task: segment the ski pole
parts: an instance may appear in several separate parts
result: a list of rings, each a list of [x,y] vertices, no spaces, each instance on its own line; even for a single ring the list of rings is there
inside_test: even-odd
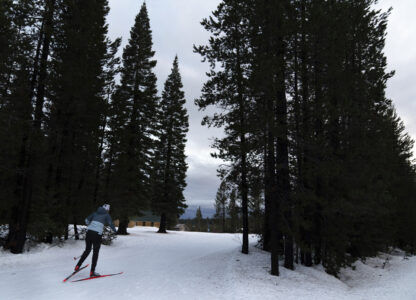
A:
[[[74,260],[76,260],[80,258],[81,256],[81,255],[77,257],[73,257]]]

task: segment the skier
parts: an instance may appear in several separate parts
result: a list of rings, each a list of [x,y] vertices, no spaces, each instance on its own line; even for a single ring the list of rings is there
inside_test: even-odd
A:
[[[88,226],[88,230],[86,236],[86,246],[85,250],[82,255],[74,270],[77,271],[88,256],[91,251],[91,246],[93,246],[93,253],[91,269],[90,273],[90,277],[96,277],[101,275],[97,273],[96,274],[95,270],[98,258],[99,250],[101,245],[102,233],[105,225],[110,225],[111,229],[116,233],[116,229],[109,214],[110,206],[109,204],[104,204],[103,206],[98,208],[96,212],[93,213],[85,219],[85,222]]]

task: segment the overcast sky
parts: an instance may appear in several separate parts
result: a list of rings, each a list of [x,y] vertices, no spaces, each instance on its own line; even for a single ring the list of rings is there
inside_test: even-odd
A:
[[[190,127],[186,151],[189,168],[187,175],[187,187],[185,191],[186,200],[191,209],[187,215],[193,214],[195,206],[201,205],[204,216],[212,212],[215,196],[219,183],[216,173],[219,162],[211,157],[210,139],[221,134],[220,129],[209,129],[200,125],[204,112],[199,112],[194,103],[194,99],[199,97],[202,86],[206,79],[205,74],[208,69],[207,64],[203,64],[199,55],[193,52],[193,45],[206,44],[209,37],[208,33],[201,27],[200,22],[204,17],[208,17],[221,0],[146,0],[153,37],[153,47],[157,64],[155,70],[158,80],[159,94],[162,90],[164,82],[169,74],[174,57],[177,53],[179,60],[179,66],[182,77],[189,115]],[[389,70],[396,70],[396,75],[388,82],[387,96],[393,100],[399,115],[403,120],[407,130],[415,140],[416,137],[416,19],[413,15],[416,10],[416,0],[380,0],[377,7],[386,10],[393,6],[393,11],[389,19],[387,42],[385,52],[388,59]],[[134,20],[142,4],[142,0],[110,0],[110,11],[108,19],[110,38],[122,37],[123,42],[122,47],[127,43]]]

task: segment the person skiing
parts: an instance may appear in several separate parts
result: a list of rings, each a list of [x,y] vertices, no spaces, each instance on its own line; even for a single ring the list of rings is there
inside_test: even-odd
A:
[[[91,246],[93,246],[93,253],[91,269],[90,273],[90,277],[96,277],[101,275],[97,273],[96,274],[95,270],[98,258],[99,250],[101,245],[102,235],[103,230],[105,225],[110,225],[111,229],[116,233],[116,229],[109,214],[110,206],[109,204],[104,204],[103,206],[98,208],[97,211],[88,216],[85,220],[85,222],[88,226],[86,237],[86,248],[76,266],[74,270],[78,271],[83,262],[87,258],[91,251]]]

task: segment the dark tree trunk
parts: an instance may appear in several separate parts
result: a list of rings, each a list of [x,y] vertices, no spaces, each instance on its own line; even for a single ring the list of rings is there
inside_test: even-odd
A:
[[[270,237],[271,265],[271,274],[279,277],[279,248],[280,250],[279,242],[280,238],[279,229],[280,216],[279,218],[280,205],[276,187],[276,171],[275,144],[274,142],[275,138],[274,133],[275,123],[273,113],[275,109],[274,100],[271,96],[266,99],[267,103],[267,112],[268,116],[267,121],[268,136],[267,147],[267,155],[266,159],[267,163],[265,186],[266,195],[269,199],[270,209],[269,215]]]
[[[45,238],[44,237],[44,242],[47,243],[52,244],[53,240],[53,236],[51,232],[47,232]]]
[[[166,214],[164,213],[161,214],[160,226],[158,232],[159,233],[167,233],[166,228]]]
[[[243,236],[242,253],[248,254],[249,250],[249,245],[248,247],[249,241],[248,236],[249,232],[248,217],[248,194],[247,171],[247,160],[245,132],[245,111],[244,107],[242,91],[242,87],[240,87],[240,121],[242,133],[240,134],[241,150],[241,183],[242,205],[242,209],[243,231]]]
[[[260,5],[261,13],[265,18],[263,25],[263,43],[259,45],[259,54],[261,58],[260,72],[263,74],[262,79],[264,86],[261,91],[264,93],[263,98],[265,118],[264,139],[265,139],[264,160],[265,172],[264,176],[265,198],[265,216],[263,233],[264,237],[263,249],[271,252],[271,275],[279,276],[279,224],[280,220],[279,213],[279,206],[276,188],[275,131],[275,117],[273,112],[275,111],[275,99],[276,95],[275,88],[275,71],[272,67],[271,61],[275,62],[274,37],[274,31],[275,27],[273,22],[274,6],[272,1],[265,1]]]
[[[241,181],[242,203],[242,208],[243,230],[243,238],[242,253],[248,254],[249,250],[248,244],[249,242],[248,236],[249,232],[248,223],[248,192],[247,173],[246,160],[245,137],[244,133],[240,136],[241,142],[241,165],[242,163],[241,170]],[[242,115],[241,123],[244,124],[244,118]],[[244,128],[244,126],[241,127]]]
[[[67,224],[65,229],[65,233],[64,238],[66,240],[68,240],[69,234],[68,224]]]
[[[320,140],[321,138],[323,141],[324,129],[324,122],[323,120],[324,110],[322,101],[323,97],[323,90],[321,80],[322,66],[320,60],[318,47],[320,43],[319,40],[315,42],[314,57],[314,78],[315,100],[314,124],[315,130],[316,139]],[[314,242],[315,246],[314,257],[314,264],[320,264],[322,259],[321,250],[321,241],[322,243],[321,234],[321,207],[319,203],[315,203],[314,210],[314,220],[315,236]],[[324,179],[319,171],[315,179],[315,186],[316,196],[319,198],[323,197],[323,184]],[[316,158],[314,159],[319,163],[324,161],[325,154],[318,150],[315,154]]]
[[[269,167],[270,162],[268,161],[270,156],[269,157],[268,150],[269,148],[267,142],[268,138],[267,137],[267,130],[265,130],[265,137],[264,158],[265,156],[264,163],[264,171],[265,169],[264,176],[265,187],[264,212],[263,237],[263,251],[270,251],[271,247],[270,242],[271,235],[270,228],[270,221],[271,199],[271,190],[272,184],[267,181],[274,178],[274,169],[270,170]],[[272,168],[274,168],[274,162],[272,162]]]
[[[322,260],[321,257],[321,250],[320,243],[317,243],[314,254],[314,264],[316,264],[316,265],[320,264]]]
[[[40,62],[39,71],[39,75],[37,92],[36,99],[35,112],[34,125],[35,129],[40,129],[42,120],[43,110],[44,105],[45,85],[47,74],[47,62],[50,51],[50,47],[51,37],[53,29],[53,16],[55,8],[55,4],[56,0],[48,0],[47,4],[44,22],[45,25],[44,28],[42,51]]]
[[[39,33],[39,36],[36,49],[36,53],[34,58],[33,67],[33,72],[31,78],[30,90],[29,99],[33,99],[33,98],[35,91],[36,84],[38,80],[39,66],[39,62],[41,54],[42,40],[43,42],[45,24],[45,20],[43,20],[41,26]]]
[[[295,259],[295,263],[298,264],[299,264],[299,248],[296,244]]]
[[[237,46],[236,52],[237,64],[237,90],[239,102],[239,106],[240,144],[241,173],[241,180],[240,185],[242,200],[242,212],[243,230],[243,234],[242,253],[248,254],[249,250],[249,240],[248,236],[249,232],[248,215],[248,193],[247,170],[247,148],[246,139],[245,135],[247,130],[246,126],[246,113],[243,82],[243,75],[242,71],[240,50]]]
[[[310,248],[308,249],[306,249],[304,253],[304,265],[308,267],[311,267],[313,265],[312,258],[312,254]]]
[[[79,234],[77,226],[77,223],[75,219],[74,221],[74,230],[75,240],[79,240]]]
[[[301,165],[299,170],[300,184],[302,189],[309,189],[309,183],[306,177],[309,164],[310,151],[308,145],[310,142],[310,124],[309,99],[310,95],[309,86],[309,76],[307,51],[308,53],[306,37],[307,36],[306,29],[307,28],[306,7],[305,1],[302,1],[301,6],[301,25],[302,29],[301,38],[301,51],[300,55],[301,65],[301,74],[300,79],[302,83],[301,95],[302,97],[301,108],[303,117],[302,118],[302,129],[301,144],[302,154],[300,158]],[[306,244],[301,247],[301,263],[306,266],[312,266],[311,241],[311,229],[300,228],[301,236],[301,240]],[[309,216],[311,207],[307,206],[306,210],[302,216],[305,220],[311,221]]]
[[[277,59],[278,65],[276,77],[277,91],[276,116],[277,123],[277,132],[276,149],[277,153],[276,158],[276,175],[277,189],[278,201],[282,207],[284,218],[284,231],[283,231],[285,238],[284,247],[285,259],[284,266],[289,269],[293,269],[293,258],[292,215],[292,204],[290,200],[289,158],[288,153],[288,118],[286,92],[286,85],[285,81],[286,67],[285,59],[286,51],[283,33],[281,29],[283,25],[279,19],[278,23],[277,42]],[[284,16],[284,7],[278,5],[279,16]]]
[[[163,190],[164,188],[163,196],[164,194],[164,199],[169,206],[170,206],[171,202],[171,198],[167,189],[168,187],[168,182],[170,175],[171,177],[170,171],[170,167],[172,156],[172,148],[171,144],[170,133],[168,133],[168,141],[166,157],[166,163],[164,173],[164,185]],[[167,220],[166,213],[165,211],[161,213],[160,226],[158,232],[159,233],[167,233],[166,229],[167,225]],[[171,119],[169,127],[168,132],[172,129],[172,121]]]
[[[278,156],[277,163],[282,166],[283,169],[277,170],[278,178],[280,183],[278,184],[279,188],[279,195],[282,197],[280,203],[284,204],[285,231],[284,250],[285,258],[284,267],[292,270],[294,269],[293,262],[293,235],[292,206],[290,199],[289,167],[288,166],[288,153],[287,136],[281,141],[281,145],[277,148],[280,149],[280,155]]]
[[[12,217],[15,221],[9,225],[9,232],[7,240],[5,246],[4,244],[4,249],[10,249],[11,252],[15,254],[23,253],[24,246],[26,239],[27,221],[28,211],[21,211],[15,207],[13,210]]]
[[[120,220],[118,229],[117,234],[123,235],[127,235],[128,234],[127,229],[129,221],[127,218],[121,218]]]
[[[301,189],[303,181],[302,177],[303,173],[303,159],[302,144],[301,121],[301,105],[300,101],[299,78],[299,72],[298,43],[298,39],[297,35],[294,39],[295,48],[294,46],[294,120],[295,124],[296,152],[296,166],[297,176],[296,180],[297,188]],[[299,246],[295,245],[295,263],[299,265]],[[300,207],[299,199],[298,201],[292,203],[295,211],[299,211]],[[299,220],[293,222],[296,223],[296,231],[300,230],[299,229]],[[295,213],[294,219],[299,219],[299,213]]]
[[[245,165],[246,161],[245,153],[243,156],[242,165],[243,163],[242,172],[242,184],[241,182],[242,188],[242,207],[243,229],[243,238],[242,253],[247,254],[248,254],[249,251],[248,246],[249,241],[248,236],[249,232],[248,227],[248,189],[246,176],[246,167]]]
[[[226,227],[225,223],[226,219],[225,204],[222,207],[222,231],[223,233],[227,230],[226,229],[225,227]]]
[[[280,238],[279,229],[279,224],[280,220],[279,213],[280,208],[279,205],[279,200],[277,195],[275,177],[276,179],[275,168],[274,134],[273,132],[274,124],[274,119],[272,115],[268,119],[268,131],[267,160],[266,181],[265,179],[266,196],[269,200],[270,211],[268,215],[269,230],[270,236],[269,244],[271,253],[271,274],[279,277],[279,236]],[[273,98],[267,99],[269,113],[270,112],[274,112]]]
[[[279,214],[279,206],[278,199],[276,193],[274,193],[271,205],[270,221],[271,229],[271,274],[279,277],[279,248],[280,250],[279,243],[279,219],[280,221]]]
[[[17,173],[16,185],[14,194],[17,202],[12,208],[11,218],[9,224],[9,232],[7,242],[4,247],[6,249],[10,249],[11,252],[17,254],[22,253],[26,239],[26,235],[29,218],[30,207],[32,200],[32,175],[30,150],[31,148],[29,134],[31,128],[26,128],[27,132],[23,138],[19,155],[18,169],[21,171]]]
[[[293,246],[293,238],[291,234],[287,234],[285,237],[285,260],[284,267],[291,270],[294,270],[293,259],[294,255]]]

